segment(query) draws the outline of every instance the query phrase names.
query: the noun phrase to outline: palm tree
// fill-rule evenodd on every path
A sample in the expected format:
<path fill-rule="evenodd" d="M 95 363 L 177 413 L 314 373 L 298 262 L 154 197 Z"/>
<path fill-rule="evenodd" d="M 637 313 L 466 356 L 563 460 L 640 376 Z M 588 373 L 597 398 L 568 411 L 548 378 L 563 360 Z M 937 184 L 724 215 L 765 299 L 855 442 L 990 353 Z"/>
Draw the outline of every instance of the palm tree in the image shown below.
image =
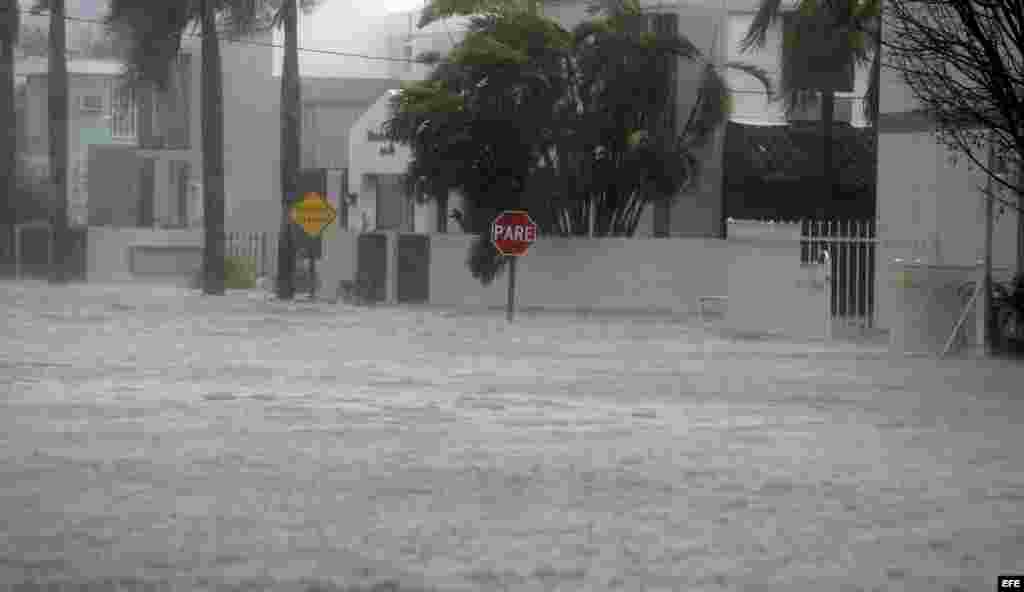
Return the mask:
<path fill-rule="evenodd" d="M 692 43 L 668 27 L 648 30 L 649 17 L 634 0 L 605 0 L 593 6 L 593 17 L 568 31 L 555 21 L 536 13 L 536 4 L 484 0 L 481 6 L 471 6 L 463 0 L 440 0 L 425 11 L 424 21 L 456 15 L 472 16 L 466 36 L 447 57 L 430 56 L 435 68 L 426 82 L 409 84 L 392 99 L 393 117 L 384 125 L 390 138 L 412 149 L 407 181 L 435 197 L 454 187 L 465 197 L 462 215 L 470 232 L 483 233 L 498 210 L 527 208 L 543 232 L 566 236 L 633 236 L 645 207 L 670 200 L 700 174 L 697 153 L 726 119 L 730 95 L 719 66 L 708 61 Z M 693 83 L 697 95 L 684 125 L 674 126 L 679 107 L 670 82 L 676 61 L 694 63 L 703 75 Z M 476 240 L 468 262 L 473 275 L 485 283 L 491 282 L 504 262 L 488 240 Z M 725 65 L 752 74 L 771 89 L 765 73 L 744 64 Z"/>
<path fill-rule="evenodd" d="M 298 178 L 301 165 L 301 93 L 297 43 L 297 3 L 305 13 L 311 12 L 319 0 L 284 0 L 274 19 L 274 24 L 282 28 L 284 33 L 284 47 L 281 88 L 281 163 L 282 215 L 279 234 L 276 291 L 278 298 L 285 300 L 293 298 L 295 293 L 294 274 L 296 257 L 289 216 L 289 210 L 298 190 Z"/>
<path fill-rule="evenodd" d="M 283 27 L 286 35 L 285 66 L 282 73 L 282 188 L 286 204 L 297 186 L 300 144 L 300 98 L 298 84 L 296 13 L 293 0 L 167 0 L 156 6 L 149 0 L 112 0 L 108 19 L 128 46 L 128 74 L 131 81 L 165 90 L 185 31 L 198 25 L 202 32 L 202 64 L 201 69 L 204 239 L 204 294 L 224 294 L 224 246 L 224 170 L 223 83 L 216 23 L 220 17 L 229 36 L 239 36 L 265 29 L 267 25 Z M 294 256 L 287 256 L 278 275 L 291 284 Z M 290 252 L 291 246 L 286 225 L 282 224 L 281 242 Z M 317 4 L 317 0 L 298 0 L 307 13 Z"/>
<path fill-rule="evenodd" d="M 17 117 L 15 101 L 14 56 L 20 25 L 20 8 L 18 0 L 0 0 L 0 127 L 5 135 L 0 136 L 0 174 L 3 178 L 3 184 L 0 189 L 3 193 L 3 201 L 0 205 L 0 212 L 5 224 L 9 223 L 13 225 L 14 206 L 13 201 L 16 190 L 17 150 Z"/>
<path fill-rule="evenodd" d="M 783 10 L 782 0 L 761 0 L 757 13 L 741 44 L 742 51 L 765 47 L 768 32 L 776 22 L 782 19 L 788 20 L 792 26 L 784 37 L 781 59 L 780 95 L 784 102 L 787 115 L 809 104 L 817 93 L 821 95 L 821 120 L 824 187 L 835 194 L 835 177 L 833 169 L 833 148 L 835 93 L 835 81 L 828 81 L 815 88 L 808 88 L 796 79 L 795 73 L 821 46 L 811 47 L 815 43 L 828 42 L 833 55 L 849 56 L 854 66 L 871 65 L 870 81 L 864 104 L 864 116 L 874 128 L 874 140 L 877 149 L 877 116 L 881 54 L 879 22 L 880 0 L 801 0 L 796 11 Z M 800 33 L 809 29 L 825 33 L 816 39 L 805 39 Z M 864 42 L 865 36 L 871 41 L 870 45 Z"/>
<path fill-rule="evenodd" d="M 50 279 L 51 283 L 64 283 L 68 281 L 67 265 L 69 241 L 68 228 L 68 76 L 66 56 L 66 24 L 63 0 L 49 0 L 49 37 L 50 41 L 48 83 L 48 127 L 51 188 L 53 195 L 52 230 L 52 255 Z"/>
<path fill-rule="evenodd" d="M 222 21 L 225 31 L 232 36 L 245 35 L 261 28 L 265 23 L 270 0 L 166 0 L 156 3 L 151 0 L 111 0 L 108 21 L 126 43 L 128 58 L 126 73 L 131 84 L 144 88 L 154 86 L 161 90 L 167 90 L 174 62 L 180 49 L 182 37 L 188 29 L 197 27 L 202 31 L 201 54 L 202 175 L 204 223 L 203 292 L 208 295 L 222 295 L 225 291 L 225 217 L 223 83 L 218 37 L 218 20 Z"/>

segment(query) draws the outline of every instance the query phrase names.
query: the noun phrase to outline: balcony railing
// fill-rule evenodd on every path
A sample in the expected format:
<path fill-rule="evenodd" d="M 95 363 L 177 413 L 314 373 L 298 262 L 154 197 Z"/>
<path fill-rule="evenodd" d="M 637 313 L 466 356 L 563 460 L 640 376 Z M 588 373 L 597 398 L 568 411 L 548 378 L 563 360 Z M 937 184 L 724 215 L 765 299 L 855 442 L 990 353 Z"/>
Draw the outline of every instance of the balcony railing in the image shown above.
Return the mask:
<path fill-rule="evenodd" d="M 107 85 L 109 98 L 108 103 L 109 107 L 108 118 L 112 138 L 117 139 L 135 139 L 137 135 L 138 110 L 133 89 L 125 85 L 119 80 L 110 80 Z"/>

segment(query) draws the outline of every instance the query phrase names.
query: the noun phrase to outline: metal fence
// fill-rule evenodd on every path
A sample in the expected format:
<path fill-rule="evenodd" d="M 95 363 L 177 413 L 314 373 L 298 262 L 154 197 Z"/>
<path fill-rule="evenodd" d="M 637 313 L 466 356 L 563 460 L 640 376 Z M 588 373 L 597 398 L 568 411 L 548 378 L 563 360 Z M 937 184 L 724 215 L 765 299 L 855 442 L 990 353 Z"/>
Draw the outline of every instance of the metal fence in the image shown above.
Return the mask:
<path fill-rule="evenodd" d="M 877 245 L 876 225 L 874 220 L 806 220 L 802 222 L 801 243 L 801 262 L 806 263 L 828 262 L 832 285 L 831 296 L 831 313 L 834 320 L 864 328 L 875 327 L 875 284 Z"/>
<path fill-rule="evenodd" d="M 277 248 L 277 233 L 265 232 L 233 232 L 227 234 L 226 255 L 248 259 L 254 266 L 257 276 L 273 276 L 276 270 Z"/>

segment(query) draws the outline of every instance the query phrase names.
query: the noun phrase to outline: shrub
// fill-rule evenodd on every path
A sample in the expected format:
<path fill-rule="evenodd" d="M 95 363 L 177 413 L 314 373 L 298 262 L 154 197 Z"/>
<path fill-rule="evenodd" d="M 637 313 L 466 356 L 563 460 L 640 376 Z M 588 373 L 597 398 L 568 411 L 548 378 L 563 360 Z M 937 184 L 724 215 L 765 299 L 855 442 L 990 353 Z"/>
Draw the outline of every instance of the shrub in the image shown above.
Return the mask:
<path fill-rule="evenodd" d="M 253 289 L 256 285 L 255 263 L 246 257 L 228 256 L 225 259 L 225 287 L 229 289 Z"/>

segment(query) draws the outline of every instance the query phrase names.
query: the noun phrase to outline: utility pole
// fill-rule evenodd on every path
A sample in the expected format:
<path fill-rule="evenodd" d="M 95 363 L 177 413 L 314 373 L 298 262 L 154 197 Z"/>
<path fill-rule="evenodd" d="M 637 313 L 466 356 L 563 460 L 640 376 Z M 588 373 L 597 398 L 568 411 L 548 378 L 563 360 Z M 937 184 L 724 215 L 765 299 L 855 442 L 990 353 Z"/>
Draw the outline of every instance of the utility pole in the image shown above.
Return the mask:
<path fill-rule="evenodd" d="M 985 225 L 984 266 L 982 291 L 982 299 L 984 326 L 984 346 L 986 354 L 990 356 L 995 352 L 995 321 L 993 312 L 992 287 L 993 234 L 994 226 L 994 184 L 992 178 L 995 156 L 995 147 L 994 136 L 990 134 L 989 139 L 988 162 L 989 173 L 987 177 L 985 193 Z"/>

